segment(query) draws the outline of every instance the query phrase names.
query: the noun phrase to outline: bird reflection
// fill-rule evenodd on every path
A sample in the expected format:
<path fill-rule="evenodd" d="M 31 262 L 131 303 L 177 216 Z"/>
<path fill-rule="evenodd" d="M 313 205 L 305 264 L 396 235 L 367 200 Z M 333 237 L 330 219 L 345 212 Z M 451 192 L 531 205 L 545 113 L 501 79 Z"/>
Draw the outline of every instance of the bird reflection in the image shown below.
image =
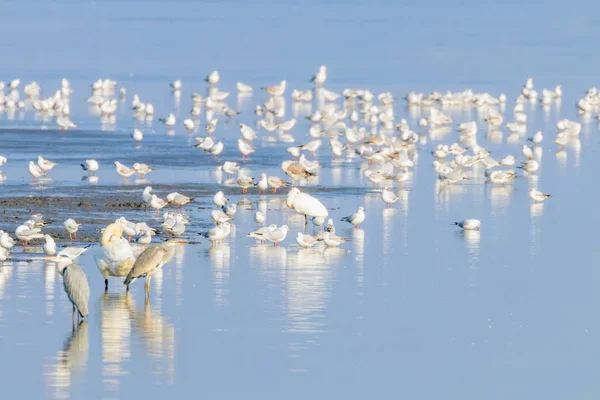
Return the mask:
<path fill-rule="evenodd" d="M 128 373 L 125 367 L 125 363 L 131 356 L 131 333 L 132 329 L 130 315 L 135 311 L 135 303 L 131 294 L 128 292 L 117 294 L 109 294 L 109 292 L 105 292 L 101 304 L 101 334 L 103 369 L 103 381 L 108 391 L 119 391 L 121 377 Z"/>
<path fill-rule="evenodd" d="M 48 262 L 45 264 L 44 277 L 44 286 L 46 302 L 46 316 L 53 316 L 55 279 L 56 279 L 57 267 L 56 263 L 52 262 Z"/>
<path fill-rule="evenodd" d="M 463 238 L 468 250 L 469 272 L 468 271 L 469 277 L 469 286 L 473 288 L 477 287 L 477 273 L 479 268 L 480 252 L 480 231 L 470 230 L 464 230 L 457 233 Z"/>
<path fill-rule="evenodd" d="M 71 385 L 73 379 L 77 373 L 84 373 L 87 365 L 89 349 L 88 326 L 87 321 L 81 321 L 78 326 L 74 326 L 72 331 L 64 342 L 63 349 L 57 352 L 53 360 L 56 360 L 56 364 L 49 365 L 45 374 L 49 386 L 55 390 L 54 394 L 56 398 L 70 398 L 69 394 L 67 390 Z"/>
<path fill-rule="evenodd" d="M 544 204 L 542 203 L 532 203 L 530 206 L 530 213 L 531 217 L 539 217 L 543 215 L 544 208 Z"/>
<path fill-rule="evenodd" d="M 490 190 L 490 200 L 492 208 L 492 215 L 506 215 L 510 204 L 511 198 L 513 191 L 512 185 L 506 186 L 497 186 L 493 185 Z"/>
<path fill-rule="evenodd" d="M 215 303 L 220 306 L 223 306 L 228 304 L 227 296 L 229 292 L 227 286 L 230 276 L 230 264 L 231 250 L 228 244 L 222 243 L 214 247 L 208 247 L 207 254 L 212 268 L 213 276 L 213 282 L 215 290 Z"/>
<path fill-rule="evenodd" d="M 164 377 L 166 385 L 174 383 L 175 369 L 175 330 L 172 325 L 164 321 L 163 317 L 155 310 L 153 311 L 148 298 L 146 299 L 143 311 L 135 311 L 131 312 L 131 318 L 135 333 L 141 334 L 142 342 L 148 356 L 155 360 L 162 361 L 156 367 L 152 374 Z"/>

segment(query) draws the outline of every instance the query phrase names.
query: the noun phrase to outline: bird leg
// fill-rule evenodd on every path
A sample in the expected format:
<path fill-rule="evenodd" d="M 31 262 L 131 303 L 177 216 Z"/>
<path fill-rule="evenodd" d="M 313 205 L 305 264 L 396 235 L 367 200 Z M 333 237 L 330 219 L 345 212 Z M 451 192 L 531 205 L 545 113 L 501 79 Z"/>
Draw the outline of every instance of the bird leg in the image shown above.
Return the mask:
<path fill-rule="evenodd" d="M 77 232 L 75 232 L 74 235 L 74 240 L 77 240 Z"/>
<path fill-rule="evenodd" d="M 105 279 L 105 291 L 109 290 L 108 289 L 108 279 Z"/>
<path fill-rule="evenodd" d="M 273 188 L 273 193 L 277 193 L 277 188 Z"/>
<path fill-rule="evenodd" d="M 73 305 L 72 308 L 72 323 L 74 326 L 75 322 L 74 323 L 75 316 L 75 305 Z"/>

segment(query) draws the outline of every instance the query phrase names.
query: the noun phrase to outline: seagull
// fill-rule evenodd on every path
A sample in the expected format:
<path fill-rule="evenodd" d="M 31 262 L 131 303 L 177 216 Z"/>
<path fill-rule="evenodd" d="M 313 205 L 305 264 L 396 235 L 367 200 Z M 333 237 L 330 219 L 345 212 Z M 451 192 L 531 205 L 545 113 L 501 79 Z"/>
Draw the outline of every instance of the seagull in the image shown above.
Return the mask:
<path fill-rule="evenodd" d="M 165 200 L 164 200 L 160 198 L 153 194 L 151 197 L 150 204 L 150 206 L 156 210 L 156 213 L 159 213 L 157 212 L 168 204 Z"/>
<path fill-rule="evenodd" d="M 268 185 L 273 189 L 273 193 L 276 193 L 279 188 L 292 185 L 290 183 L 278 177 L 272 176 L 268 176 L 267 181 Z"/>
<path fill-rule="evenodd" d="M 188 118 L 188 119 L 183 120 L 183 124 L 187 131 L 192 130 L 195 128 L 195 124 L 193 120 Z"/>
<path fill-rule="evenodd" d="M 133 169 L 130 169 L 130 168 L 122 164 L 118 161 L 115 161 L 114 164 L 116 168 L 117 174 L 123 177 L 125 181 L 128 177 L 129 177 L 135 174 L 137 172 Z"/>
<path fill-rule="evenodd" d="M 296 242 L 297 240 L 298 245 L 304 248 L 309 248 L 314 246 L 318 241 L 318 239 L 312 236 L 307 234 L 303 234 L 302 232 L 298 232 L 297 235 Z"/>
<path fill-rule="evenodd" d="M 221 169 L 224 172 L 228 175 L 232 175 L 236 173 L 240 170 L 240 166 L 236 163 L 238 162 L 225 161 Z"/>
<path fill-rule="evenodd" d="M 176 80 L 170 84 L 170 87 L 175 91 L 177 91 L 181 90 L 182 86 L 182 84 L 181 80 Z"/>
<path fill-rule="evenodd" d="M 89 244 L 87 246 L 81 247 L 67 247 L 61 250 L 56 256 L 57 259 L 68 259 L 69 261 L 73 261 L 88 250 L 88 249 L 93 245 Z M 44 235 L 47 236 L 49 235 Z"/>
<path fill-rule="evenodd" d="M 539 168 L 539 164 L 536 160 L 530 159 L 522 165 L 518 167 L 516 167 L 524 170 L 530 173 L 536 172 Z"/>
<path fill-rule="evenodd" d="M 94 173 L 99 170 L 99 165 L 97 161 L 93 159 L 87 159 L 89 160 L 85 160 L 83 164 L 81 164 L 81 166 L 83 170 L 93 174 Z"/>
<path fill-rule="evenodd" d="M 224 228 L 225 226 L 230 227 L 229 221 L 224 223 L 218 222 L 215 227 L 206 231 L 198 233 L 200 235 L 204 237 L 208 240 L 212 242 L 213 247 L 218 243 L 223 240 L 225 236 L 225 232 Z"/>
<path fill-rule="evenodd" d="M 532 188 L 528 190 L 530 198 L 537 203 L 541 203 L 547 198 L 551 197 L 551 195 L 547 194 L 544 193 L 534 188 Z"/>
<path fill-rule="evenodd" d="M 479 231 L 480 229 L 481 223 L 479 220 L 475 219 L 465 219 L 462 221 L 458 222 L 454 222 L 453 225 L 459 226 L 461 229 L 466 230 L 475 230 Z"/>
<path fill-rule="evenodd" d="M 259 211 L 256 211 L 254 219 L 257 224 L 263 224 L 266 220 L 266 219 L 263 213 Z"/>
<path fill-rule="evenodd" d="M 211 219 L 216 223 L 224 223 L 232 219 L 232 218 L 220 210 L 213 210 L 211 213 Z"/>
<path fill-rule="evenodd" d="M 238 148 L 239 150 L 242 154 L 244 158 L 247 158 L 251 153 L 255 152 L 255 149 L 249 144 L 243 140 L 242 139 L 238 139 Z"/>
<path fill-rule="evenodd" d="M 135 141 L 139 142 L 143 140 L 143 132 L 139 129 L 135 128 L 131 136 L 134 140 Z"/>
<path fill-rule="evenodd" d="M 273 224 L 272 225 L 265 227 L 263 227 L 246 235 L 246 237 L 250 237 L 255 239 L 260 242 L 264 242 L 263 243 L 267 241 L 266 236 L 277 229 L 277 225 Z"/>
<path fill-rule="evenodd" d="M 211 85 L 214 85 L 218 83 L 220 79 L 220 75 L 219 74 L 216 70 L 211 73 L 205 78 L 205 81 Z"/>
<path fill-rule="evenodd" d="M 263 87 L 260 89 L 266 91 L 269 95 L 278 97 L 283 95 L 285 91 L 286 87 L 286 82 L 287 81 L 283 80 L 279 83 L 281 84 L 265 87 Z"/>
<path fill-rule="evenodd" d="M 27 245 L 29 241 L 37 239 L 41 239 L 45 237 L 41 232 L 41 228 L 34 228 L 34 223 L 30 220 L 16 228 L 15 232 L 15 236 L 20 240 L 21 240 L 23 245 Z"/>
<path fill-rule="evenodd" d="M 171 127 L 175 125 L 176 123 L 176 118 L 173 113 L 171 113 L 165 118 L 160 118 L 159 121 L 164 123 L 166 126 Z"/>
<path fill-rule="evenodd" d="M 345 238 L 333 235 L 334 234 L 329 233 L 325 233 L 323 237 L 323 240 L 325 244 L 329 247 L 337 247 L 341 244 L 350 241 L 350 239 Z"/>
<path fill-rule="evenodd" d="M 56 253 L 56 245 L 54 240 L 51 236 L 46 234 L 45 236 L 44 234 L 45 243 L 43 246 L 44 253 L 48 256 L 54 256 Z"/>
<path fill-rule="evenodd" d="M 240 123 L 240 132 L 245 140 L 250 141 L 254 140 L 257 136 L 256 131 L 249 126 L 242 123 Z"/>
<path fill-rule="evenodd" d="M 241 82 L 237 82 L 236 85 L 237 90 L 241 93 L 246 94 L 250 93 L 253 91 L 252 87 L 248 85 Z"/>
<path fill-rule="evenodd" d="M 341 221 L 343 221 L 351 223 L 355 227 L 353 228 L 358 228 L 359 224 L 361 224 L 365 219 L 365 214 L 364 209 L 361 205 L 356 213 L 353 213 L 352 215 L 342 218 Z"/>
<path fill-rule="evenodd" d="M 44 175 L 44 173 L 42 169 L 33 161 L 29 161 L 29 172 L 32 176 L 34 180 L 35 180 L 43 175 Z"/>
<path fill-rule="evenodd" d="M 246 194 L 248 190 L 248 188 L 252 187 L 256 185 L 253 180 L 255 178 L 245 176 L 243 173 L 240 173 L 238 179 L 237 177 L 237 181 L 238 185 L 242 188 L 242 193 Z"/>
<path fill-rule="evenodd" d="M 217 207 L 221 207 L 230 201 L 227 199 L 222 191 L 218 191 L 213 198 L 213 202 Z"/>
<path fill-rule="evenodd" d="M 70 218 L 64 221 L 64 226 L 67 231 L 69 234 L 69 238 L 72 240 L 77 240 L 76 234 L 81 224 L 78 224 L 74 219 Z"/>
<path fill-rule="evenodd" d="M 310 82 L 315 83 L 316 86 L 320 86 L 326 81 L 327 77 L 327 70 L 326 66 L 320 66 L 319 71 L 314 75 L 310 81 Z"/>
<path fill-rule="evenodd" d="M 145 175 L 155 170 L 155 168 L 149 166 L 143 163 L 134 163 L 132 167 L 135 172 L 143 179 Z"/>
<path fill-rule="evenodd" d="M 57 163 L 49 161 L 50 160 L 45 159 L 40 155 L 39 154 L 37 163 L 38 165 L 45 175 L 57 165 Z"/>
<path fill-rule="evenodd" d="M 152 196 L 152 187 L 150 186 L 148 186 L 144 188 L 142 195 L 142 199 L 145 204 L 149 204 L 151 200 Z"/>
<path fill-rule="evenodd" d="M 177 207 L 178 208 L 191 202 L 195 199 L 191 198 L 178 193 L 179 192 L 173 192 L 167 195 L 167 201 L 176 205 Z"/>
<path fill-rule="evenodd" d="M 391 191 L 386 187 L 385 186 L 381 194 L 382 199 L 386 204 L 386 208 L 390 205 L 394 203 L 399 200 L 398 196 L 395 193 Z"/>
<path fill-rule="evenodd" d="M 298 180 L 303 180 L 318 175 L 314 172 L 308 171 L 304 166 L 294 161 L 288 160 L 282 162 L 281 167 L 284 173 L 293 179 Z"/>
<path fill-rule="evenodd" d="M 272 231 L 267 231 L 267 232 L 264 236 L 266 240 L 272 242 L 276 248 L 278 246 L 280 242 L 284 241 L 289 231 L 289 227 L 287 225 L 283 225 Z"/>

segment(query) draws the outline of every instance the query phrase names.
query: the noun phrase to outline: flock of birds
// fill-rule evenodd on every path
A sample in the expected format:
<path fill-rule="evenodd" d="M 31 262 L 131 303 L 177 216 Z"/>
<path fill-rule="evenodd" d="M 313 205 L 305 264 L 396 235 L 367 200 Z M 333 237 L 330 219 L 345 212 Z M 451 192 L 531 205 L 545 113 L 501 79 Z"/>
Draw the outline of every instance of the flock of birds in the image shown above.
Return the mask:
<path fill-rule="evenodd" d="M 285 198 L 286 206 L 305 218 L 305 230 L 296 234 L 296 243 L 304 249 L 318 245 L 337 247 L 350 240 L 336 235 L 334 223 L 322 201 L 297 187 L 298 183 L 309 184 L 318 174 L 322 164 L 310 158 L 328 141 L 332 159 L 349 163 L 359 159 L 366 164 L 363 174 L 376 188 L 383 184 L 379 196 L 387 208 L 400 200 L 392 187 L 409 181 L 420 151 L 430 138 L 442 137 L 453 130 L 451 118 L 442 111 L 446 107 L 465 105 L 476 107 L 490 133 L 504 127 L 509 131 L 508 143 L 514 143 L 526 134 L 527 116 L 524 111 L 525 102 L 540 102 L 545 107 L 562 99 L 562 88 L 543 89 L 540 97 L 529 77 L 513 107 L 513 120 L 505 123 L 506 95 L 495 97 L 487 93 L 475 93 L 469 90 L 453 93 L 410 93 L 405 97 L 409 107 L 419 107 L 427 112 L 414 131 L 404 119 L 396 123 L 394 108 L 395 99 L 391 93 L 374 94 L 368 90 L 346 88 L 341 94 L 324 89 L 328 71 L 323 65 L 310 80 L 316 87 L 305 91 L 293 90 L 291 97 L 295 104 L 316 102 L 318 109 L 308 114 L 310 140 L 298 146 L 291 132 L 297 122 L 296 118 L 285 120 L 286 81 L 262 88 L 268 99 L 253 110 L 257 118 L 255 127 L 241 123 L 237 146 L 241 156 L 248 159 L 255 151 L 253 144 L 262 129 L 266 132 L 264 139 L 295 143 L 286 149 L 290 159 L 281 162 L 281 171 L 287 178 L 262 173 L 257 181 L 246 174 L 239 162 L 228 160 L 217 167 L 226 176 L 237 176 L 234 180 L 244 194 L 256 188 L 259 194 L 289 188 Z M 133 222 L 121 217 L 104 228 L 94 258 L 108 290 L 109 277 L 123 278 L 127 287 L 137 279 L 146 277 L 145 290 L 149 297 L 151 276 L 171 259 L 190 221 L 182 214 L 169 211 L 164 213 L 160 231 L 144 222 Z M 521 169 L 524 175 L 534 175 L 540 169 L 543 134 L 537 131 L 521 148 L 522 161 L 513 153 L 496 160 L 478 141 L 478 122 L 472 121 L 458 124 L 458 142 L 437 145 L 431 152 L 437 179 L 442 185 L 455 185 L 467 180 L 481 179 L 479 166 L 484 166 L 483 179 L 494 185 L 511 185 Z M 86 275 L 73 261 L 91 247 L 67 247 L 59 251 L 52 237 L 41 230 L 49 223 L 38 213 L 16 229 L 15 236 L 24 245 L 33 240 L 44 240 L 44 254 L 58 261 L 66 292 L 73 305 L 73 316 L 86 317 L 88 312 L 89 287 Z M 206 77 L 208 96 L 193 94 L 191 116 L 181 121 L 187 131 L 198 130 L 198 116 L 204 114 L 206 136 L 198 137 L 194 147 L 214 156 L 223 153 L 224 143 L 214 137 L 221 116 L 231 118 L 240 113 L 225 104 L 230 93 L 218 89 L 219 75 L 217 70 Z M 25 86 L 24 93 L 34 110 L 54 118 L 60 129 L 71 129 L 78 126 L 70 120 L 70 82 L 64 78 L 60 88 L 52 97 L 40 98 L 40 86 L 34 82 Z M 199 234 L 215 246 L 227 239 L 231 232 L 237 209 L 220 190 L 213 197 L 214 208 L 209 215 L 215 226 Z M 115 118 L 117 83 L 107 79 L 94 82 L 89 102 L 103 119 Z M 276 247 L 287 238 L 290 228 L 286 225 L 267 224 L 266 211 L 257 210 L 253 218 L 259 228 L 245 235 L 261 243 L 271 242 Z M 142 201 L 157 214 L 167 206 L 181 208 L 193 202 L 193 198 L 177 192 L 159 198 L 148 185 L 141 194 Z M 579 136 L 582 127 L 580 123 L 564 119 L 558 122 L 555 143 L 561 150 Z M 8 84 L 9 94 L 0 89 L 0 109 L 26 107 L 18 92 L 20 81 L 16 80 Z M 135 174 L 143 177 L 155 169 L 149 165 L 138 162 L 129 167 L 115 160 L 115 172 L 125 180 Z M 40 155 L 37 161 L 29 161 L 29 172 L 34 180 L 47 176 L 57 164 Z M 141 120 L 154 119 L 155 108 L 134 94 L 132 105 L 134 117 Z M 591 88 L 578 105 L 579 110 L 587 113 L 600 106 L 600 93 Z M 0 260 L 6 260 L 15 242 L 7 232 L 0 232 Z M 365 221 L 365 209 L 360 206 L 356 212 L 340 219 L 356 227 Z M 481 230 L 481 221 L 469 218 L 454 223 L 463 230 Z M 97 160 L 87 159 L 80 165 L 92 178 L 101 166 Z M 533 202 L 540 203 L 551 196 L 531 186 L 528 193 Z M 75 241 L 79 224 L 71 218 L 63 223 L 70 237 Z M 178 124 L 175 114 L 159 119 L 168 129 Z M 236 88 L 241 95 L 250 95 L 254 88 L 239 81 Z M 182 86 L 181 80 L 170 84 L 174 94 L 180 97 Z M 136 128 L 131 135 L 134 141 L 144 141 L 144 133 Z M 167 240 L 152 245 L 153 237 L 161 233 Z M 306 232 L 310 222 L 317 232 L 312 236 Z M 8 161 L 6 157 L 0 156 L 0 167 Z M 126 90 L 121 87 L 118 95 L 125 98 Z"/>

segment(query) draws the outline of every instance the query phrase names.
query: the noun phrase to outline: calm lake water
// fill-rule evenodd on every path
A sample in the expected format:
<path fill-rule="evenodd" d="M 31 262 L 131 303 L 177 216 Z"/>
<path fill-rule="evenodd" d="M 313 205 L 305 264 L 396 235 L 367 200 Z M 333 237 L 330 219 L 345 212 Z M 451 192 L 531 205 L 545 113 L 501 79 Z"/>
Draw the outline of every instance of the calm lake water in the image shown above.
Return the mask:
<path fill-rule="evenodd" d="M 414 129 L 421 114 L 410 112 L 402 98 L 410 91 L 474 90 L 508 94 L 507 119 L 525 78 L 532 75 L 537 90 L 563 84 L 564 101 L 545 112 L 536 104 L 526 106 L 529 133 L 512 145 L 505 138 L 487 137 L 481 122 L 478 141 L 499 158 L 520 152 L 526 137 L 541 129 L 545 133 L 539 174 L 517 180 L 512 187 L 492 187 L 479 180 L 445 188 L 436 184 L 430 151 L 439 141 L 422 145 L 412 179 L 397 191 L 401 200 L 388 210 L 363 174 L 364 164 L 333 162 L 326 144 L 316 156 L 323 164 L 316 186 L 307 188 L 326 204 L 334 218 L 342 218 L 364 205 L 368 217 L 359 230 L 337 221 L 337 234 L 353 240 L 339 248 L 298 249 L 294 239 L 304 222 L 285 208 L 284 195 L 231 194 L 231 201 L 251 200 L 236 214 L 236 229 L 226 243 L 213 249 L 205 242 L 179 246 L 175 257 L 154 280 L 150 303 L 145 302 L 141 281 L 128 294 L 119 280 L 111 280 L 107 294 L 90 251 L 78 260 L 91 283 L 90 318 L 72 332 L 70 306 L 54 263 L 43 261 L 27 262 L 21 248 L 15 250 L 15 261 L 0 265 L 0 389 L 4 398 L 43 398 L 108 399 L 181 397 L 262 398 L 564 399 L 597 397 L 600 387 L 594 372 L 600 360 L 600 319 L 595 316 L 600 302 L 597 236 L 600 217 L 596 210 L 599 132 L 595 119 L 586 122 L 578 142 L 557 155 L 556 121 L 562 118 L 578 119 L 574 104 L 589 86 L 597 85 L 597 11 L 563 7 L 562 2 L 468 1 L 458 5 L 445 2 L 297 2 L 292 5 L 269 2 L 115 1 L 23 1 L 3 3 L 0 78 L 39 82 L 46 97 L 59 87 L 62 76 L 70 79 L 75 92 L 71 100 L 72 118 L 81 129 L 60 133 L 53 122 L 39 121 L 31 110 L 0 115 L 0 153 L 9 157 L 0 195 L 57 195 L 92 189 L 78 165 L 83 159 L 96 158 L 102 165 L 94 191 L 109 187 L 117 193 L 140 192 L 146 183 L 131 179 L 125 185 L 113 170 L 112 161 L 152 163 L 158 169 L 147 177 L 152 184 L 177 184 L 184 189 L 208 186 L 213 192 L 226 183 L 214 168 L 225 160 L 239 160 L 237 122 L 254 123 L 253 107 L 267 98 L 257 90 L 250 99 L 230 98 L 229 105 L 243 111 L 239 118 L 226 124 L 222 118 L 214 136 L 225 141 L 225 152 L 216 160 L 191 147 L 204 128 L 188 135 L 179 123 L 171 137 L 157 120 L 149 124 L 133 121 L 129 107 L 134 92 L 155 105 L 158 117 L 174 112 L 181 121 L 191 108 L 190 93 L 205 93 L 204 76 L 215 68 L 221 72 L 221 89 L 233 91 L 238 80 L 257 87 L 288 80 L 287 119 L 296 114 L 301 120 L 292 132 L 299 144 L 309 140 L 306 110 L 294 108 L 289 97 L 292 88 L 309 89 L 308 80 L 322 63 L 329 67 L 328 89 L 363 88 L 394 93 L 397 120 L 405 117 Z M 129 91 L 113 125 L 103 125 L 88 112 L 89 85 L 98 78 L 112 78 Z M 287 156 L 285 143 L 256 142 L 257 152 L 242 164 L 254 174 L 282 175 L 279 165 Z M 293 230 L 280 248 L 260 246 L 243 236 L 255 228 L 254 210 L 267 210 L 268 223 L 289 224 Z M 40 154 L 59 163 L 45 185 L 31 185 L 26 163 Z M 209 226 L 210 197 L 201 197 L 184 212 L 192 219 L 188 239 Z M 460 233 L 451 223 L 469 217 L 482 220 L 481 233 Z M 543 205 L 533 205 L 526 192 L 533 185 L 554 196 Z M 456 122 L 481 119 L 475 109 L 448 111 Z M 184 81 L 181 101 L 174 99 L 167 84 L 176 78 Z M 134 127 L 143 127 L 146 137 L 139 146 L 128 137 Z M 140 209 L 131 218 L 151 221 L 151 214 Z M 442 144 L 457 140 L 453 132 L 441 140 Z"/>

